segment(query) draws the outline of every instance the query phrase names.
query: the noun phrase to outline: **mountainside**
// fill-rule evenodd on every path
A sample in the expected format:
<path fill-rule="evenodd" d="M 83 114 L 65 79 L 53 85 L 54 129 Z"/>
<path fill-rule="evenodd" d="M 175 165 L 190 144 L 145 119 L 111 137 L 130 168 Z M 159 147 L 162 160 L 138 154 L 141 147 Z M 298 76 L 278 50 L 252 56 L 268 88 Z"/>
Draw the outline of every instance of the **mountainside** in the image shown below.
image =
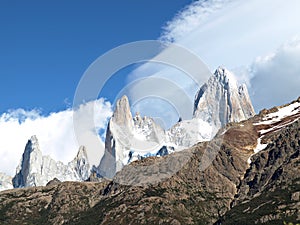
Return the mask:
<path fill-rule="evenodd" d="M 282 224 L 291 222 L 295 224 L 300 221 L 300 173 L 300 120 L 300 98 L 296 101 L 283 107 L 266 110 L 248 120 L 237 123 L 231 123 L 219 131 L 215 138 L 211 141 L 199 143 L 191 148 L 161 157 L 150 157 L 128 164 L 110 181 L 105 180 L 100 183 L 72 183 L 66 182 L 37 188 L 17 189 L 0 192 L 0 217 L 2 224 L 19 224 L 28 223 L 39 224 L 47 222 L 54 224 Z"/>
<path fill-rule="evenodd" d="M 47 184 L 52 179 L 56 178 L 62 181 L 80 181 L 88 179 L 90 167 L 88 162 L 87 155 L 86 151 L 84 147 L 80 147 L 77 155 L 68 165 L 64 165 L 63 163 L 59 161 L 57 162 L 48 156 L 43 156 L 38 143 L 36 136 L 32 136 L 26 145 L 21 161 L 16 171 L 16 175 L 15 175 L 12 180 L 14 188 L 26 187 L 39 186 L 43 186 Z"/>
<path fill-rule="evenodd" d="M 131 113 L 128 98 L 125 96 L 118 100 L 116 107 L 107 129 L 105 145 L 105 153 L 98 167 L 98 176 L 111 178 L 127 164 L 135 160 L 151 156 L 161 156 L 166 155 L 175 151 L 180 151 L 192 146 L 200 141 L 206 141 L 211 140 L 221 127 L 230 122 L 236 122 L 244 120 L 254 115 L 254 110 L 245 85 L 238 86 L 237 82 L 233 74 L 223 68 L 218 68 L 214 74 L 210 78 L 207 83 L 202 86 L 196 95 L 195 102 L 194 117 L 190 120 L 180 121 L 167 131 L 162 129 L 152 118 L 142 117 L 138 114 L 133 117 Z"/>
<path fill-rule="evenodd" d="M 259 152 L 251 157 L 251 164 L 239 186 L 239 190 L 236 195 L 235 199 L 232 203 L 232 209 L 225 214 L 219 222 L 219 224 L 253 224 L 250 220 L 256 223 L 282 224 L 282 221 L 295 222 L 300 222 L 300 121 L 300 98 L 296 101 L 283 107 L 262 111 L 260 115 L 262 120 L 254 119 L 254 125 L 259 134 L 258 143 L 254 151 Z M 249 221 L 248 223 L 244 223 L 244 221 Z"/>

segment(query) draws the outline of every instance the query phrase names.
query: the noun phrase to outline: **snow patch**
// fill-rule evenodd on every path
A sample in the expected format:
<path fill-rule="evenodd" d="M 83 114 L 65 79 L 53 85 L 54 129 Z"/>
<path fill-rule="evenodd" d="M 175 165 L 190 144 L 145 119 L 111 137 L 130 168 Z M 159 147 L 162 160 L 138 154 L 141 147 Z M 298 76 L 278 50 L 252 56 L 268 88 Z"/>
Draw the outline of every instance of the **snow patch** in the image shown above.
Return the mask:
<path fill-rule="evenodd" d="M 255 149 L 254 150 L 255 153 L 261 152 L 260 151 L 265 149 L 266 148 L 268 144 L 261 144 L 261 141 L 262 137 L 261 137 L 257 139 L 257 145 Z"/>
<path fill-rule="evenodd" d="M 247 161 L 248 164 L 251 164 L 252 160 L 251 162 L 251 157 L 257 153 L 263 150 L 267 147 L 268 144 L 262 144 L 261 141 L 263 136 L 257 139 L 257 144 L 254 150 L 254 154 L 251 154 Z"/>
<path fill-rule="evenodd" d="M 293 121 L 279 125 L 273 127 L 268 129 L 263 129 L 259 131 L 261 135 L 262 134 L 265 134 L 271 131 L 276 130 L 289 125 L 293 123 L 298 120 L 300 119 L 298 118 L 294 119 Z"/>
<path fill-rule="evenodd" d="M 268 114 L 268 115 L 263 118 L 263 121 L 253 124 L 255 125 L 267 125 L 275 123 L 280 121 L 286 117 L 294 115 L 298 113 L 300 109 L 300 103 L 298 102 L 291 104 L 285 107 L 281 108 L 276 112 Z"/>

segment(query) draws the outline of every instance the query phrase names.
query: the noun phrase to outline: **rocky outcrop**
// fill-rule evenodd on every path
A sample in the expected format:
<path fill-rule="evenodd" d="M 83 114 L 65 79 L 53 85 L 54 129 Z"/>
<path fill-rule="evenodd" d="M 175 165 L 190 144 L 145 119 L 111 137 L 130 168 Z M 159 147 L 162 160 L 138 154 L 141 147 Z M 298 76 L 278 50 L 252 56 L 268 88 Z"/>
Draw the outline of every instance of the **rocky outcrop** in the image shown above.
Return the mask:
<path fill-rule="evenodd" d="M 43 156 L 39 146 L 38 140 L 36 136 L 32 136 L 30 140 L 27 143 L 23 154 L 22 159 L 16 170 L 16 174 L 13 179 L 13 185 L 15 188 L 26 187 L 39 186 L 43 186 L 47 184 L 51 179 L 57 178 L 62 181 L 72 180 L 77 181 L 81 181 L 85 180 L 89 177 L 89 173 L 90 167 L 89 165 L 86 151 L 84 147 L 80 147 L 77 155 L 68 165 L 64 165 L 63 163 L 59 161 L 57 162 L 48 156 Z"/>
<path fill-rule="evenodd" d="M 77 182 L 59 182 L 50 184 L 46 186 L 7 190 L 0 193 L 0 224 L 48 224 L 67 224 L 70 219 L 75 215 L 94 207 L 97 202 L 104 198 L 103 191 L 108 184 L 108 182 L 99 183 Z M 88 218 L 83 224 L 90 224 Z"/>
<path fill-rule="evenodd" d="M 74 174 L 77 175 L 76 181 L 77 180 L 81 180 L 83 181 L 88 179 L 90 174 L 90 165 L 88 160 L 87 151 L 85 147 L 86 146 L 81 146 L 78 151 L 77 155 L 76 156 L 72 161 L 68 163 L 68 168 L 70 168 L 70 170 L 74 170 L 75 171 Z M 65 178 L 64 181 L 66 180 Z"/>
<path fill-rule="evenodd" d="M 231 205 L 231 209 L 219 220 L 218 224 L 250 224 L 267 224 L 283 224 L 283 220 L 287 223 L 293 223 L 300 222 L 300 199 L 297 197 L 300 189 L 300 119 L 300 98 L 298 100 L 285 106 L 262 111 L 258 119 L 254 118 L 255 126 L 259 133 L 259 136 L 265 148 L 252 156 L 250 165 L 238 187 L 238 191 Z M 244 221 L 250 221 L 246 223 Z"/>
<path fill-rule="evenodd" d="M 13 187 L 12 181 L 12 177 L 0 172 L 0 191 L 8 189 L 12 189 Z"/>

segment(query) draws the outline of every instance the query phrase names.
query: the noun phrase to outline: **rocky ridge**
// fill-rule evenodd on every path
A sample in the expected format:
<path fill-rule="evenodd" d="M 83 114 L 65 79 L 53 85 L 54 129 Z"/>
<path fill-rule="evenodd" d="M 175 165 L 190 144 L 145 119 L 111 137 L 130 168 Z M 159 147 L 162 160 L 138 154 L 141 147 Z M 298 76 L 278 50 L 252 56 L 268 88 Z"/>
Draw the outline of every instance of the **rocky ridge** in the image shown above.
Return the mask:
<path fill-rule="evenodd" d="M 73 183 L 65 182 L 46 187 L 33 188 L 3 191 L 0 195 L 0 216 L 2 224 L 21 224 L 25 222 L 36 224 L 42 221 L 54 224 L 223 224 L 272 224 L 295 223 L 300 222 L 300 206 L 299 202 L 300 180 L 299 174 L 300 166 L 300 120 L 300 99 L 286 106 L 263 111 L 249 120 L 237 123 L 230 123 L 220 131 L 212 141 L 199 143 L 191 148 L 161 157 L 149 157 L 126 165 L 111 181 L 105 180 L 99 183 Z"/>
<path fill-rule="evenodd" d="M 18 188 L 22 187 L 43 186 L 47 184 L 51 179 L 57 178 L 62 181 L 82 181 L 88 179 L 90 172 L 90 168 L 85 147 L 80 147 L 78 152 L 75 158 L 71 162 L 66 165 L 59 161 L 57 162 L 49 156 L 43 156 L 39 146 L 38 140 L 36 136 L 32 136 L 28 141 L 25 148 L 21 161 L 16 170 L 16 175 L 12 178 L 13 187 Z"/>

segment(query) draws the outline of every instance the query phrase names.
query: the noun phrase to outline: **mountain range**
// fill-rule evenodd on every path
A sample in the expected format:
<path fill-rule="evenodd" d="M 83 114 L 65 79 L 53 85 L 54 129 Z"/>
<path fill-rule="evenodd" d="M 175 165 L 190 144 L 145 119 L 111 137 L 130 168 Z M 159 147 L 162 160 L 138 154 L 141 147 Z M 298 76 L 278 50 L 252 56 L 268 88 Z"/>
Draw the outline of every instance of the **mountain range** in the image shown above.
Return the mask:
<path fill-rule="evenodd" d="M 246 86 L 238 84 L 233 74 L 224 68 L 219 67 L 204 85 L 199 90 L 195 97 L 193 119 L 180 121 L 168 130 L 164 130 L 154 119 L 145 116 L 141 117 L 138 112 L 134 117 L 131 113 L 129 101 L 126 95 L 118 100 L 113 114 L 108 124 L 106 134 L 104 155 L 101 160 L 98 166 L 91 167 L 88 161 L 85 146 L 80 147 L 77 155 L 72 162 L 65 165 L 61 162 L 57 162 L 48 156 L 43 156 L 36 136 L 32 136 L 26 145 L 21 161 L 16 170 L 16 175 L 12 178 L 3 174 L 0 178 L 0 190 L 15 188 L 35 186 L 43 186 L 56 177 L 61 181 L 83 181 L 87 180 L 92 172 L 94 177 L 100 177 L 111 178 L 127 164 L 133 161 L 152 156 L 163 156 L 190 147 L 199 142 L 211 140 L 221 127 L 230 122 L 236 122 L 247 119 L 255 114 Z"/>
<path fill-rule="evenodd" d="M 68 180 L 71 181 L 83 181 L 88 179 L 90 174 L 90 167 L 85 147 L 83 146 L 80 147 L 77 154 L 73 160 L 66 165 L 59 161 L 54 161 L 51 157 L 47 156 L 43 156 L 42 152 L 40 149 L 37 137 L 33 135 L 28 141 L 25 148 L 21 161 L 16 170 L 16 174 L 13 178 L 7 175 L 0 173 L 0 190 L 3 190 L 13 188 L 17 188 L 39 186 L 44 186 L 50 181 L 55 178 L 64 181 Z"/>
<path fill-rule="evenodd" d="M 162 129 L 152 118 L 142 117 L 138 114 L 133 117 L 131 113 L 128 99 L 125 95 L 117 102 L 115 110 L 109 122 L 106 134 L 105 149 L 104 155 L 98 167 L 98 176 L 111 178 L 128 163 L 134 160 L 144 158 L 150 156 L 161 156 L 190 147 L 201 141 L 207 141 L 212 139 L 221 127 L 230 122 L 236 122 L 247 119 L 255 114 L 246 86 L 244 84 L 239 86 L 233 74 L 227 70 L 220 67 L 199 90 L 195 97 L 193 119 L 180 121 L 168 130 Z"/>
<path fill-rule="evenodd" d="M 125 95 L 118 101 L 113 115 L 108 124 L 105 143 L 105 153 L 98 166 L 90 167 L 84 147 L 80 148 L 76 157 L 67 165 L 60 164 L 42 155 L 35 135 L 28 142 L 16 173 L 10 185 L 6 175 L 0 173 L 1 187 L 28 187 L 7 190 L 0 192 L 0 224 L 162 224 L 295 224 L 300 222 L 300 97 L 287 105 L 261 110 L 259 114 L 255 115 L 245 84 L 238 86 L 233 74 L 223 68 L 218 68 L 206 84 L 202 86 L 196 94 L 193 119 L 180 121 L 168 130 L 164 130 L 151 118 L 138 115 L 132 116 L 128 99 Z"/>

